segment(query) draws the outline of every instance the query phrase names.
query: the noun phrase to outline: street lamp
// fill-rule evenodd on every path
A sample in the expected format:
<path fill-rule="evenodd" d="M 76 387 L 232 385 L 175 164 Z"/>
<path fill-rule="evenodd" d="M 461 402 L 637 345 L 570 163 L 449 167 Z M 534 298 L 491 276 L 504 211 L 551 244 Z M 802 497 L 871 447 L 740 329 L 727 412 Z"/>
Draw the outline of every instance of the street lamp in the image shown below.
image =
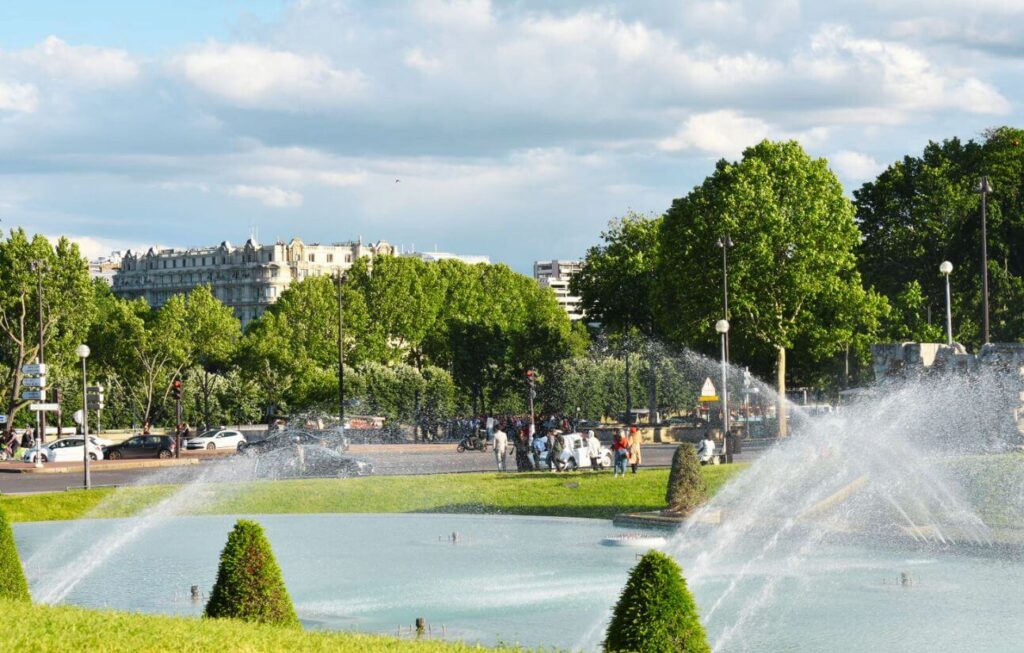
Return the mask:
<path fill-rule="evenodd" d="M 338 407 L 341 433 L 344 437 L 345 431 L 344 404 L 345 399 L 344 388 L 344 359 L 343 336 L 344 321 L 343 320 L 343 290 L 344 274 L 340 269 L 337 273 L 337 285 L 338 289 L 337 293 L 338 311 L 338 339 L 337 343 L 338 353 L 338 378 L 339 384 Z"/>
<path fill-rule="evenodd" d="M 951 321 L 951 302 L 950 283 L 949 276 L 953 269 L 953 264 L 949 261 L 943 261 L 939 267 L 940 272 L 945 276 L 946 306 L 946 318 L 947 344 L 953 346 L 953 341 Z"/>
<path fill-rule="evenodd" d="M 977 190 L 981 195 L 981 204 L 982 230 L 981 234 L 982 242 L 982 262 L 984 319 L 983 323 L 984 331 L 984 341 L 987 345 L 990 341 L 989 306 L 988 271 L 987 266 L 987 195 L 992 192 L 992 187 L 987 176 L 981 178 Z"/>
<path fill-rule="evenodd" d="M 83 396 L 83 406 L 82 410 L 83 418 L 83 483 L 86 490 L 91 488 L 89 451 L 88 447 L 89 439 L 88 399 L 87 396 L 87 377 L 86 360 L 90 354 L 90 349 L 86 344 L 81 344 L 76 349 L 76 355 L 82 360 Z"/>
<path fill-rule="evenodd" d="M 723 422 L 723 438 L 727 435 L 729 431 L 728 397 L 727 378 L 726 341 L 727 335 L 730 327 L 729 323 L 725 318 L 716 322 L 715 329 L 721 336 L 721 347 L 722 351 L 721 366 L 721 385 L 722 383 L 721 395 Z"/>
<path fill-rule="evenodd" d="M 734 243 L 728 235 L 722 235 L 717 241 L 718 246 L 722 249 L 723 257 L 723 319 L 729 320 L 728 295 L 727 253 L 729 248 L 733 247 Z M 729 345 L 727 331 L 725 337 L 725 361 L 729 362 Z"/>

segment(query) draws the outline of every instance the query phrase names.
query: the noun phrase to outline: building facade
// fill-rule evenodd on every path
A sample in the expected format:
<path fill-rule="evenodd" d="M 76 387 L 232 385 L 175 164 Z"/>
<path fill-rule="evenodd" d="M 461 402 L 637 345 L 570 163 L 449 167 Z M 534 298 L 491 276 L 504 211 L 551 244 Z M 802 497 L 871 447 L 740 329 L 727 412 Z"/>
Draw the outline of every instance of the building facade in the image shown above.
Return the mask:
<path fill-rule="evenodd" d="M 89 261 L 89 275 L 91 279 L 101 279 L 109 285 L 113 285 L 114 277 L 120 268 L 123 254 L 119 251 L 114 251 L 109 256 L 101 257 Z"/>
<path fill-rule="evenodd" d="M 569 286 L 571 278 L 582 269 L 582 261 L 576 260 L 549 260 L 547 261 L 535 261 L 533 267 L 533 276 L 541 287 L 552 289 L 560 306 L 565 310 L 571 320 L 579 320 L 585 317 L 579 306 L 580 298 L 571 294 Z"/>
<path fill-rule="evenodd" d="M 402 252 L 401 256 L 416 258 L 426 262 L 438 262 L 444 260 L 457 260 L 470 265 L 481 264 L 490 264 L 490 260 L 488 256 L 478 255 L 460 255 L 447 252 L 425 252 L 411 251 L 409 252 Z"/>
<path fill-rule="evenodd" d="M 371 245 L 358 242 L 330 244 L 306 244 L 294 237 L 290 242 L 262 245 L 250 239 L 243 246 L 235 247 L 226 241 L 215 247 L 182 250 L 151 248 L 145 254 L 125 253 L 113 278 L 112 289 L 115 295 L 130 299 L 142 297 L 154 308 L 160 307 L 174 295 L 187 293 L 199 285 L 209 285 L 214 295 L 224 304 L 232 308 L 244 326 L 259 316 L 294 282 L 311 276 L 330 275 L 349 269 L 358 258 L 394 254 L 394 248 L 384 240 Z"/>

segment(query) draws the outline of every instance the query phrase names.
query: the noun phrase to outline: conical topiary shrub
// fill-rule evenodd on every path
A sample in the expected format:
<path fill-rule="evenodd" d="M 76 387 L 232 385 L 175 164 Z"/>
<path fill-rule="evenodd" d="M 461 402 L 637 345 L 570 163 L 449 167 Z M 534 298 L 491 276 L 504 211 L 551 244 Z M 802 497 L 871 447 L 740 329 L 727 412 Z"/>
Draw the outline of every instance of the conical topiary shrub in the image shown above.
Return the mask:
<path fill-rule="evenodd" d="M 696 604 L 686 585 L 679 567 L 669 556 L 656 551 L 649 551 L 634 568 L 616 606 L 607 631 L 604 650 L 610 653 L 711 653 L 705 632 L 700 622 Z"/>
<path fill-rule="evenodd" d="M 687 514 L 706 500 L 706 484 L 701 473 L 701 467 L 694 446 L 689 443 L 684 443 L 678 446 L 673 457 L 666 495 L 667 507 L 669 511 Z"/>
<path fill-rule="evenodd" d="M 269 543 L 259 523 L 247 520 L 238 520 L 228 539 L 221 556 L 216 581 L 205 610 L 205 616 L 213 618 L 230 618 L 295 627 L 300 625 Z"/>
<path fill-rule="evenodd" d="M 4 513 L 0 510 L 0 599 L 27 601 L 31 600 L 30 594 L 18 554 L 12 529 Z"/>

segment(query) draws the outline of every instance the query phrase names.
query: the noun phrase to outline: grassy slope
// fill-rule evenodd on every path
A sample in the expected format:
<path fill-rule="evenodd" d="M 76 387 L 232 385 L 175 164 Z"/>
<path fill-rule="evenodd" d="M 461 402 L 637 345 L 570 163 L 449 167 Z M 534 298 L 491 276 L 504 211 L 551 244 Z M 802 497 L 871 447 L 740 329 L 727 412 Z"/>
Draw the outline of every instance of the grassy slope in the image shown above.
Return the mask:
<path fill-rule="evenodd" d="M 215 490 L 209 497 L 190 501 L 186 495 L 181 503 L 194 505 L 192 512 L 205 514 L 350 512 L 355 513 L 428 512 L 511 514 L 608 518 L 625 511 L 652 510 L 663 508 L 668 469 L 650 469 L 618 479 L 607 473 L 466 474 L 418 476 L 384 476 L 348 479 L 312 479 L 205 486 L 203 490 Z M 91 517 L 126 517 L 172 493 L 173 486 L 148 487 L 63 492 L 35 495 L 0 497 L 0 506 L 13 522 L 72 519 L 87 515 Z M 733 475 L 742 470 L 744 465 L 702 467 L 706 481 L 712 493 Z"/>
<path fill-rule="evenodd" d="M 206 652 L 306 652 L 369 653 L 399 651 L 413 653 L 464 653 L 472 651 L 494 651 L 455 642 L 414 642 L 385 637 L 333 632 L 300 631 L 230 620 L 211 620 L 91 610 L 67 606 L 28 605 L 0 600 L 0 613 L 13 616 L 0 629 L 0 651 L 84 651 L 110 653 L 125 653 L 174 651 L 178 653 Z"/>

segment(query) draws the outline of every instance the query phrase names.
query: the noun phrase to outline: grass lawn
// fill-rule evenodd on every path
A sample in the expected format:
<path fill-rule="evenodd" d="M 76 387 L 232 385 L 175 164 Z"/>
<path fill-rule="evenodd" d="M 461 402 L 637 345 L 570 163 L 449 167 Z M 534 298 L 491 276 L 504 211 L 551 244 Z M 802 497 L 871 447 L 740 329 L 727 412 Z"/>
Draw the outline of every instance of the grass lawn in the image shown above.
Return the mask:
<path fill-rule="evenodd" d="M 248 653 L 307 652 L 366 653 L 386 652 L 425 653 L 462 653 L 513 649 L 487 649 L 454 642 L 425 641 L 419 642 L 400 640 L 395 638 L 335 632 L 320 632 L 289 629 L 222 619 L 216 620 L 92 610 L 68 606 L 30 605 L 0 599 L 0 613 L 11 616 L 0 630 L 0 651 L 82 651 L 110 653 L 167 652 L 186 653 L 211 651 Z"/>
<path fill-rule="evenodd" d="M 180 498 L 186 514 L 353 513 L 391 513 L 430 512 L 564 516 L 608 519 L 621 512 L 658 510 L 663 507 L 669 469 L 648 469 L 616 479 L 609 473 L 450 474 L 419 476 L 376 476 L 346 479 L 310 479 L 193 486 Z M 177 486 L 147 486 L 127 488 L 60 492 L 25 496 L 9 495 L 0 497 L 0 506 L 13 522 L 74 519 L 82 517 L 127 517 L 179 490 Z M 708 466 L 701 469 L 711 494 L 746 466 L 738 464 L 726 466 Z"/>

